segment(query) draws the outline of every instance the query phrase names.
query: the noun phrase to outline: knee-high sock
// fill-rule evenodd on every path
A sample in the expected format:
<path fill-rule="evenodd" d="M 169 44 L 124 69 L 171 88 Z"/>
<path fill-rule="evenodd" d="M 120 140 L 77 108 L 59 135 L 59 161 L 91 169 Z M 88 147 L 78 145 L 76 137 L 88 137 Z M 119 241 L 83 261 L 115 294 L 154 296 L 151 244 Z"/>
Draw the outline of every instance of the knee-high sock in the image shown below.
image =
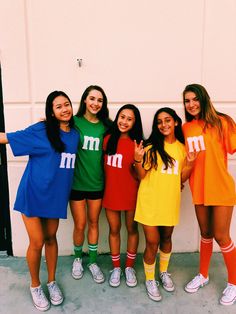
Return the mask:
<path fill-rule="evenodd" d="M 212 238 L 208 239 L 201 237 L 200 248 L 200 267 L 199 271 L 206 279 L 208 276 L 209 267 L 213 249 L 213 240 Z"/>
<path fill-rule="evenodd" d="M 171 252 L 169 253 L 165 253 L 160 250 L 160 255 L 159 268 L 160 272 L 167 272 L 168 267 L 170 258 L 171 256 Z"/>
<path fill-rule="evenodd" d="M 131 267 L 133 268 L 135 262 L 136 254 L 137 253 L 132 253 L 128 251 L 127 250 L 126 262 L 126 266 L 124 267 Z"/>
<path fill-rule="evenodd" d="M 221 247 L 220 248 L 224 258 L 225 263 L 227 268 L 228 274 L 228 283 L 235 285 L 236 285 L 236 249 L 234 244 L 232 240 L 226 245 Z"/>
<path fill-rule="evenodd" d="M 91 264 L 96 263 L 97 257 L 97 252 L 98 244 L 88 244 L 89 254 L 89 264 Z"/>
<path fill-rule="evenodd" d="M 74 249 L 75 257 L 78 258 L 82 258 L 82 252 L 83 244 L 79 246 L 74 245 Z"/>
<path fill-rule="evenodd" d="M 154 264 L 146 264 L 144 260 L 143 259 L 144 269 L 146 280 L 146 281 L 151 280 L 155 280 L 155 268 L 156 262 L 155 260 Z"/>

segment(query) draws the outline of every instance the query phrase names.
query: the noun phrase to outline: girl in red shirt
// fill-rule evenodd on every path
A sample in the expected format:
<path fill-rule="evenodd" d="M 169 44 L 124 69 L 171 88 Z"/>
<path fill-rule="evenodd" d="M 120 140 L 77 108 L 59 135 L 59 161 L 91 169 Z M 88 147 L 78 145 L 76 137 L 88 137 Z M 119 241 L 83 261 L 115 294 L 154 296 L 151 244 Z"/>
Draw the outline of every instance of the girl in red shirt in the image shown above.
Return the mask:
<path fill-rule="evenodd" d="M 127 104 L 120 108 L 113 123 L 111 130 L 104 140 L 103 148 L 104 152 L 105 189 L 104 191 L 103 206 L 106 210 L 106 214 L 110 229 L 109 232 L 109 241 L 113 266 L 109 282 L 110 286 L 115 287 L 120 285 L 121 268 L 120 261 L 120 241 L 121 219 L 121 212 L 125 211 L 125 219 L 128 236 L 127 241 L 127 254 L 125 270 L 126 282 L 128 286 L 133 287 L 137 285 L 137 281 L 134 269 L 134 265 L 138 244 L 139 237 L 137 224 L 134 220 L 137 192 L 139 183 L 135 175 L 135 171 L 133 166 L 134 162 L 134 140 L 140 143 L 143 134 L 141 118 L 138 108 L 131 104 Z"/>

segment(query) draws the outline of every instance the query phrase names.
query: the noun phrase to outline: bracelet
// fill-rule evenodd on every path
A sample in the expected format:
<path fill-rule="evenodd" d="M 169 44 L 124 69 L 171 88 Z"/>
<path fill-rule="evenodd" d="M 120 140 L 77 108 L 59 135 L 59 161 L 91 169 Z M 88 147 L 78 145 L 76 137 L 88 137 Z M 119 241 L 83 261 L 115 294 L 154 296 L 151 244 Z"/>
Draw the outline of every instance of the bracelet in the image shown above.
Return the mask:
<path fill-rule="evenodd" d="M 140 161 L 134 159 L 134 162 L 137 163 L 141 163 L 141 159 Z"/>

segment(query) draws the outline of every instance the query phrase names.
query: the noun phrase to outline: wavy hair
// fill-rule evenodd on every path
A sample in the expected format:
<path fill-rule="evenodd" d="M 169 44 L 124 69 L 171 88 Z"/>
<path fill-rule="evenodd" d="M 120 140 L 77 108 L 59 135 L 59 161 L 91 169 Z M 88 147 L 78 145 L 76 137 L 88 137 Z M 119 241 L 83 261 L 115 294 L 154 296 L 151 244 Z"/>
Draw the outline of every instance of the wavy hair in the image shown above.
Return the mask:
<path fill-rule="evenodd" d="M 157 126 L 158 115 L 163 112 L 168 113 L 174 120 L 177 124 L 175 127 L 175 131 L 174 131 L 176 139 L 180 141 L 180 142 L 184 144 L 184 136 L 182 130 L 182 121 L 181 119 L 174 110 L 168 107 L 163 107 L 158 110 L 155 114 L 153 120 L 152 129 L 151 133 L 149 137 L 145 142 L 145 146 L 151 145 L 150 149 L 147 151 L 144 160 L 148 160 L 148 163 L 150 163 L 150 170 L 153 166 L 153 168 L 157 169 L 158 164 L 157 159 L 157 152 L 160 155 L 162 160 L 165 165 L 165 170 L 169 166 L 173 166 L 174 162 L 174 158 L 169 155 L 165 150 L 164 147 L 164 143 L 165 137 L 159 130 Z"/>
<path fill-rule="evenodd" d="M 204 131 L 209 126 L 217 128 L 218 134 L 220 138 L 223 136 L 222 129 L 222 123 L 220 117 L 224 117 L 231 128 L 234 129 L 235 127 L 235 123 L 233 119 L 229 116 L 228 115 L 218 111 L 215 109 L 212 103 L 209 95 L 205 88 L 202 85 L 198 84 L 191 84 L 186 86 L 183 92 L 183 100 L 185 112 L 185 117 L 187 122 L 191 122 L 194 118 L 192 115 L 187 112 L 185 104 L 185 96 L 187 92 L 192 92 L 195 94 L 199 101 L 201 110 L 199 116 L 199 118 L 203 120 L 205 122 Z"/>

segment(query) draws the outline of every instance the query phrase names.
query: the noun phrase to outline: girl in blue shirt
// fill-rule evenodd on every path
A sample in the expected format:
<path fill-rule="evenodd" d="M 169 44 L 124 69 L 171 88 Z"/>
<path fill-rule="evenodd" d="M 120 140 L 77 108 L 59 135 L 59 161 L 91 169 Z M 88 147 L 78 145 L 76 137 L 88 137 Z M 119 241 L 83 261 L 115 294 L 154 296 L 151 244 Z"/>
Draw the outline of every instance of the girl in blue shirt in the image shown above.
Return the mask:
<path fill-rule="evenodd" d="M 46 104 L 46 120 L 30 126 L 24 130 L 10 133 L 0 133 L 0 144 L 5 144 L 9 143 L 13 152 L 14 156 L 19 156 L 28 155 L 29 159 L 18 189 L 14 209 L 21 212 L 22 216 L 29 238 L 29 246 L 27 252 L 27 260 L 31 278 L 31 285 L 30 289 L 34 305 L 38 310 L 45 311 L 51 306 L 43 291 L 40 282 L 39 273 L 42 251 L 45 245 L 45 255 L 48 273 L 48 281 L 47 285 L 49 293 L 50 300 L 53 305 L 60 305 L 63 301 L 63 295 L 55 280 L 55 276 L 58 253 L 58 248 L 56 235 L 59 224 L 59 218 L 67 218 L 67 206 L 72 183 L 75 160 L 79 138 L 79 134 L 73 127 L 73 113 L 71 101 L 67 95 L 61 91 L 54 91 L 47 97 Z"/>

